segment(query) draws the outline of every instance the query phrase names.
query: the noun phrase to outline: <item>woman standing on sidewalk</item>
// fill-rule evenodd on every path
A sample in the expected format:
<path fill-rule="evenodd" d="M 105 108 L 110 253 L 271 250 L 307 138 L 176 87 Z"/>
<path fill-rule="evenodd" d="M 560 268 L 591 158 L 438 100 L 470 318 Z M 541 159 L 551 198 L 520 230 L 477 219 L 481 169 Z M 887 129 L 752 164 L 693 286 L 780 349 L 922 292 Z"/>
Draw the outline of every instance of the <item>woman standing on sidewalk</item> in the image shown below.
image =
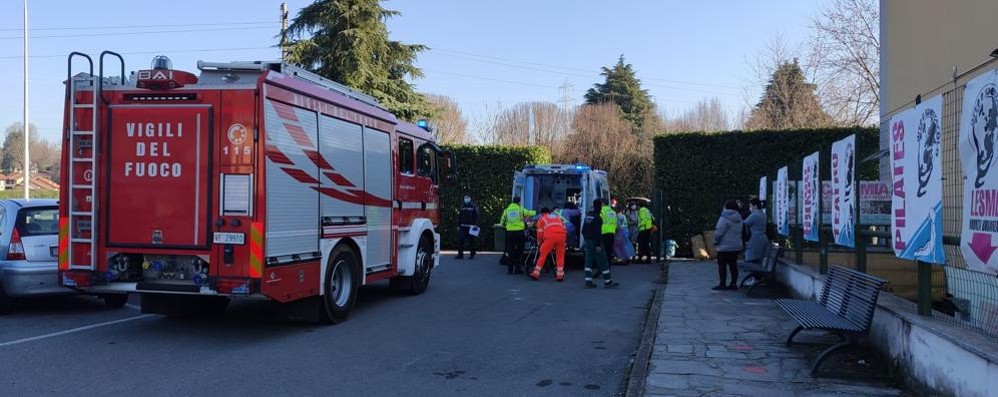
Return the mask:
<path fill-rule="evenodd" d="M 728 289 L 737 290 L 737 281 L 738 275 L 737 260 L 742 248 L 742 218 L 739 212 L 737 203 L 733 200 L 728 200 L 725 205 L 715 229 L 715 244 L 718 251 L 717 255 L 719 282 L 712 290 L 723 290 Z M 725 287 L 729 269 L 732 276 L 730 284 Z"/>
<path fill-rule="evenodd" d="M 766 235 L 766 228 L 767 220 L 765 212 L 763 212 L 761 201 L 757 198 L 750 199 L 750 206 L 751 214 L 745 219 L 744 224 L 748 231 L 750 237 L 746 244 L 745 261 L 758 263 L 762 261 L 766 247 L 769 243 L 769 239 Z"/>

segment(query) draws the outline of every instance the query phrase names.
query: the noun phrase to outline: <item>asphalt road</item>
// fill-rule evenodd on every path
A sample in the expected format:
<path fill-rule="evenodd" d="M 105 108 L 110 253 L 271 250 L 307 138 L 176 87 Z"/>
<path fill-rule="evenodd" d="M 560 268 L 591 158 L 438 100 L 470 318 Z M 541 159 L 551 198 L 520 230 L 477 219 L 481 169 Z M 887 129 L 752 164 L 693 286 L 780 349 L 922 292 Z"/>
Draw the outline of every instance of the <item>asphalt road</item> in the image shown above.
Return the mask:
<path fill-rule="evenodd" d="M 356 310 L 345 324 L 324 326 L 272 320 L 260 314 L 266 304 L 252 301 L 234 302 L 223 317 L 175 319 L 138 313 L 135 296 L 127 308 L 116 310 L 104 309 L 98 300 L 88 297 L 52 298 L 25 302 L 12 314 L 0 318 L 0 394 L 7 396 L 86 395 L 403 396 L 609 396 L 619 393 L 641 332 L 646 310 L 659 273 L 657 265 L 634 265 L 614 268 L 614 276 L 622 285 L 619 290 L 583 289 L 581 269 L 570 269 L 565 283 L 555 283 L 551 274 L 536 283 L 521 275 L 508 276 L 493 256 L 481 256 L 474 261 L 456 261 L 447 256 L 433 274 L 429 290 L 421 296 L 400 296 L 390 291 L 386 283 L 363 287 Z"/>

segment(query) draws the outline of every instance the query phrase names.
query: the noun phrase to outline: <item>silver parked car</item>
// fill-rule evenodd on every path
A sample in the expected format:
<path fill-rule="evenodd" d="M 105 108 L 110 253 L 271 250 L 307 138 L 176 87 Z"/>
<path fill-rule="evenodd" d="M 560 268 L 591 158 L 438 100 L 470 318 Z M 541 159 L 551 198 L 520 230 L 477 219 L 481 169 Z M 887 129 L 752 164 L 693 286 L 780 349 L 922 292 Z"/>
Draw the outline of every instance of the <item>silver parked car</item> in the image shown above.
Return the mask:
<path fill-rule="evenodd" d="M 53 199 L 35 199 L 29 200 L 16 199 L 12 200 L 0 200 L 0 315 L 13 309 L 13 298 L 73 294 L 73 290 L 60 286 L 57 277 L 58 239 L 59 218 L 57 201 Z M 124 306 L 127 295 L 104 296 L 107 306 L 117 307 Z"/>

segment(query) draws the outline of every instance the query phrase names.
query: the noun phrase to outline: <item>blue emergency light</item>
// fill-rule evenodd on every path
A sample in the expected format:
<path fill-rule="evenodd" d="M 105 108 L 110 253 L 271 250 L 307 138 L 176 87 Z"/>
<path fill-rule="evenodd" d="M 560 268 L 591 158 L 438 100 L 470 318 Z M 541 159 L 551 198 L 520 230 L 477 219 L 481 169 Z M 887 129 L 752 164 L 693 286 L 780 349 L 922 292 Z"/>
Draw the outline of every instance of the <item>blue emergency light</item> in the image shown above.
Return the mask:
<path fill-rule="evenodd" d="M 429 122 L 425 119 L 421 119 L 417 121 L 417 126 L 425 130 L 429 131 Z"/>

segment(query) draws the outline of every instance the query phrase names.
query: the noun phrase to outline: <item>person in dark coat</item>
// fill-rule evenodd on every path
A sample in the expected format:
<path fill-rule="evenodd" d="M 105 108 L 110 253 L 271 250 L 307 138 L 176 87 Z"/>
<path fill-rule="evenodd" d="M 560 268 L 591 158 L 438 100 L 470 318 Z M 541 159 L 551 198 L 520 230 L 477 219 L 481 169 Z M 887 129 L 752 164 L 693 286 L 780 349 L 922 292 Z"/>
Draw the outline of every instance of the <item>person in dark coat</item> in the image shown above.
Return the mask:
<path fill-rule="evenodd" d="M 740 199 L 736 199 L 736 203 L 738 207 L 738 211 L 744 221 L 746 219 L 751 215 L 751 212 L 749 206 L 745 202 Z"/>
<path fill-rule="evenodd" d="M 713 290 L 737 289 L 737 281 L 738 275 L 737 260 L 743 246 L 742 235 L 742 218 L 738 211 L 737 203 L 733 200 L 728 200 L 717 222 L 714 242 L 717 248 L 717 256 L 719 283 Z M 730 284 L 725 285 L 729 269 L 732 276 Z"/>
<path fill-rule="evenodd" d="M 593 203 L 593 210 L 587 213 L 584 219 L 582 229 L 584 241 L 584 252 L 585 288 L 597 288 L 593 280 L 597 277 L 602 276 L 605 288 L 615 288 L 619 286 L 618 282 L 613 281 L 610 272 L 610 265 L 607 259 L 602 240 L 602 218 L 601 216 L 603 204 L 601 199 L 595 199 Z"/>
<path fill-rule="evenodd" d="M 769 240 L 766 234 L 767 220 L 766 214 L 763 210 L 761 200 L 754 198 L 750 200 L 751 214 L 745 219 L 744 224 L 750 236 L 746 245 L 745 258 L 746 262 L 754 262 L 758 263 L 762 260 L 767 244 L 769 244 Z"/>
<path fill-rule="evenodd" d="M 472 201 L 471 197 L 466 195 L 464 199 L 463 205 L 458 215 L 459 232 L 458 253 L 455 259 L 459 260 L 464 258 L 464 251 L 467 246 L 470 250 L 470 254 L 469 259 L 474 260 L 476 253 L 476 236 L 471 235 L 472 228 L 478 228 L 479 215 L 479 211 Z"/>

